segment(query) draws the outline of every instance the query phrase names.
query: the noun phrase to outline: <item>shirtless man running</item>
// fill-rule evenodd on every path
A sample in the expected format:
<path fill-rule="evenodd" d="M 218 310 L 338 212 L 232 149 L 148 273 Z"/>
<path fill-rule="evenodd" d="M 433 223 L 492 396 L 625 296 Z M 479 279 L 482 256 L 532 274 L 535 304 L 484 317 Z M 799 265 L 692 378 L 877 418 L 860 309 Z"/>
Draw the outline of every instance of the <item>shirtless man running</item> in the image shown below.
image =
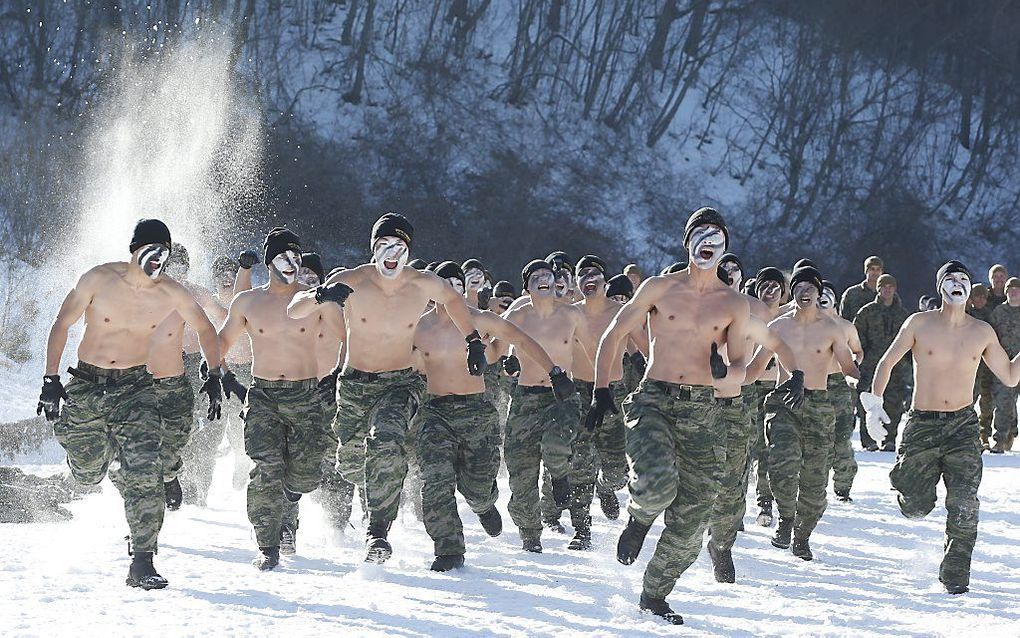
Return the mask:
<path fill-rule="evenodd" d="M 529 296 L 528 302 L 507 312 L 504 317 L 540 344 L 555 364 L 550 370 L 543 360 L 534 360 L 523 351 L 519 357 L 520 374 L 511 398 L 504 447 L 511 492 L 508 510 L 519 531 L 523 549 L 530 552 L 541 552 L 542 523 L 539 492 L 539 474 L 542 467 L 551 479 L 551 495 L 557 508 L 566 508 L 570 500 L 570 453 L 580 413 L 580 402 L 568 372 L 574 367 L 573 345 L 576 337 L 587 330 L 587 322 L 580 308 L 556 300 L 556 277 L 550 262 L 534 259 L 522 270 L 522 286 Z"/>
<path fill-rule="evenodd" d="M 851 438 L 855 424 L 854 407 L 857 403 L 855 390 L 848 386 L 837 361 L 833 359 L 829 369 L 828 391 L 830 400 L 836 414 L 832 463 L 833 479 L 833 489 L 837 500 L 841 502 L 853 502 L 849 494 L 858 469 L 852 445 Z M 859 364 L 863 359 L 863 351 L 856 328 L 852 322 L 846 320 L 838 314 L 838 299 L 836 290 L 831 282 L 823 280 L 823 289 L 818 301 L 818 306 L 822 313 L 830 318 L 843 328 L 846 339 L 846 346 L 851 352 L 855 363 Z"/>
<path fill-rule="evenodd" d="M 845 328 L 819 311 L 817 302 L 822 290 L 822 277 L 814 267 L 806 266 L 795 271 L 791 279 L 791 288 L 796 310 L 773 321 L 769 326 L 793 351 L 802 370 L 805 401 L 797 411 L 791 410 L 775 392 L 765 400 L 765 425 L 768 448 L 769 479 L 779 512 L 779 524 L 771 542 L 776 548 L 789 549 L 793 534 L 792 553 L 803 560 L 813 559 L 808 539 L 825 509 L 828 474 L 831 464 L 836 414 L 827 393 L 830 364 L 835 359 L 844 375 L 856 380 L 860 375 L 848 348 Z M 772 350 L 762 347 L 746 371 L 750 379 L 757 379 L 773 356 Z M 790 371 L 779 365 L 780 382 L 790 377 Z"/>
<path fill-rule="evenodd" d="M 214 328 L 191 293 L 178 283 L 161 275 L 172 245 L 169 229 L 158 219 L 142 219 L 137 223 L 130 243 L 131 261 L 101 264 L 85 272 L 63 301 L 47 340 L 45 377 L 37 411 L 44 412 L 47 420 L 56 420 L 54 434 L 67 453 L 67 462 L 75 479 L 84 484 L 96 485 L 105 477 L 112 462 L 117 462 L 109 475 L 122 496 L 130 534 L 129 554 L 133 556 L 126 584 L 148 590 L 165 588 L 168 582 L 156 572 L 152 560 L 164 515 L 164 492 L 161 459 L 161 430 L 157 399 L 151 375 L 146 369 L 153 333 L 173 311 L 197 331 L 206 360 L 218 363 L 220 351 Z M 65 391 L 58 372 L 70 327 L 85 314 L 85 331 L 78 349 L 78 365 L 68 370 L 73 377 Z M 200 390 L 210 398 L 209 418 L 218 417 L 221 389 L 217 367 Z"/>
<path fill-rule="evenodd" d="M 416 329 L 414 344 L 417 365 L 426 375 L 428 396 L 418 417 L 421 423 L 417 452 L 423 480 L 422 495 L 425 528 L 434 542 L 436 558 L 431 567 L 432 571 L 446 571 L 463 566 L 465 549 L 462 523 L 458 514 L 455 491 L 460 491 L 490 537 L 500 535 L 503 523 L 495 504 L 497 496 L 496 477 L 500 464 L 497 415 L 494 405 L 485 396 L 485 384 L 482 378 L 470 375 L 465 367 L 461 347 L 463 338 L 444 306 L 437 306 L 423 316 Z M 524 355 L 549 370 L 555 365 L 540 345 L 514 325 L 493 312 L 471 309 L 474 322 L 484 341 L 494 338 L 518 348 Z M 436 274 L 447 281 L 461 294 L 465 288 L 465 277 L 458 264 L 448 261 L 437 266 Z"/>
<path fill-rule="evenodd" d="M 423 386 L 420 375 L 412 369 L 414 331 L 430 300 L 444 307 L 466 343 L 467 367 L 472 375 L 481 376 L 486 368 L 485 345 L 475 328 L 465 298 L 434 273 L 406 268 L 414 230 L 408 219 L 396 213 L 385 213 L 373 226 L 371 238 L 372 262 L 331 275 L 323 286 L 296 295 L 287 312 L 296 319 L 323 312 L 341 322 L 345 359 L 337 384 L 337 408 L 333 428 L 338 438 L 337 467 L 347 481 L 364 487 L 369 515 L 367 562 L 383 563 L 393 553 L 387 535 L 397 515 L 409 454 L 405 444 L 408 428 L 420 402 Z"/>
<path fill-rule="evenodd" d="M 623 405 L 628 429 L 626 447 L 631 464 L 629 521 L 618 542 L 617 557 L 622 564 L 634 563 L 652 523 L 665 511 L 665 528 L 645 572 L 639 607 L 678 625 L 684 621 L 665 601 L 679 577 L 695 560 L 701 548 L 725 456 L 725 437 L 720 437 L 714 385 L 719 378 L 742 384 L 747 360 L 747 328 L 750 314 L 747 298 L 729 289 L 717 276 L 717 267 L 730 238 L 723 217 L 712 208 L 701 208 L 689 216 L 683 239 L 692 265 L 674 274 L 649 278 L 613 320 L 601 340 L 596 361 L 593 405 L 587 419 L 599 422 L 606 413 L 617 410 L 608 385 L 624 339 L 648 321 L 650 355 L 645 378 Z M 717 351 L 725 343 L 730 361 L 727 367 Z"/>
<path fill-rule="evenodd" d="M 1010 361 L 991 326 L 966 314 L 966 305 L 972 285 L 971 273 L 959 261 L 949 261 L 938 270 L 935 280 L 942 302 L 941 309 L 913 314 L 904 324 L 877 367 L 871 392 L 861 392 L 861 402 L 867 411 L 866 426 L 877 435 L 883 431 L 882 424 L 889 420 L 883 408 L 883 395 L 893 367 L 909 352 L 913 353 L 914 376 L 912 404 L 899 442 L 896 461 L 890 475 L 902 514 L 909 518 L 923 518 L 935 507 L 939 480 L 945 483 L 947 517 L 943 559 L 938 577 L 949 594 L 962 594 L 969 590 L 971 558 L 977 535 L 979 504 L 977 494 L 982 474 L 981 446 L 977 416 L 973 408 L 973 389 L 979 364 L 983 361 L 991 372 L 1010 388 L 1020 383 L 1020 353 Z"/>
<path fill-rule="evenodd" d="M 271 272 L 268 284 L 239 293 L 232 302 L 219 336 L 224 353 L 228 353 L 242 334 L 247 333 L 253 351 L 252 382 L 248 390 L 243 414 L 245 447 L 253 463 L 247 488 L 247 510 L 260 552 L 252 563 L 261 571 L 271 570 L 279 564 L 285 498 L 293 503 L 320 485 L 322 458 L 328 446 L 325 408 L 318 394 L 318 363 L 316 354 L 325 325 L 339 332 L 335 317 L 323 312 L 310 312 L 298 319 L 287 316 L 287 307 L 296 293 L 306 288 L 297 281 L 301 260 L 300 239 L 291 231 L 278 227 L 270 231 L 264 243 L 264 262 Z"/>

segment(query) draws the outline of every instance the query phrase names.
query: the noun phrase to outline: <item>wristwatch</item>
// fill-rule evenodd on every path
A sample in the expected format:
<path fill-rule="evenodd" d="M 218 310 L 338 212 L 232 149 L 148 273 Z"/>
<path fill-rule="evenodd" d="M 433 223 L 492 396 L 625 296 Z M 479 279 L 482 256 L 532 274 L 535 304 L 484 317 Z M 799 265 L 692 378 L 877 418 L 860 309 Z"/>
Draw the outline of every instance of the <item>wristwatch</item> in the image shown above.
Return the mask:
<path fill-rule="evenodd" d="M 564 372 L 559 366 L 555 366 L 550 370 L 549 375 L 551 377 L 553 377 L 564 373 Z"/>

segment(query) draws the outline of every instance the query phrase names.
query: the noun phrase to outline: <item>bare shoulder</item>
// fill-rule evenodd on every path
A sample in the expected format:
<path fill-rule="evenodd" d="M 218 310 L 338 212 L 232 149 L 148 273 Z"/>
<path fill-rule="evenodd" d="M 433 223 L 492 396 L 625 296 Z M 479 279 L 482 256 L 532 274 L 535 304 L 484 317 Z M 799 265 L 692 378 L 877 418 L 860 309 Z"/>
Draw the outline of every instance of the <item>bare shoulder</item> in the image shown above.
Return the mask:
<path fill-rule="evenodd" d="M 563 304 L 557 307 L 557 312 L 569 317 L 575 323 L 585 318 L 584 310 L 580 307 L 574 304 Z"/>
<path fill-rule="evenodd" d="M 358 266 L 338 272 L 327 279 L 327 283 L 343 282 L 353 288 L 359 283 L 365 281 L 367 276 L 376 271 L 374 264 L 363 264 Z"/>
<path fill-rule="evenodd" d="M 508 320 L 518 319 L 530 313 L 533 308 L 530 298 L 515 307 L 513 305 L 506 311 L 505 318 Z"/>
<path fill-rule="evenodd" d="M 749 306 L 749 312 L 753 315 L 765 322 L 768 322 L 770 318 L 770 311 L 767 305 L 759 299 L 745 295 L 745 296 Z"/>
<path fill-rule="evenodd" d="M 741 294 L 727 287 L 721 291 L 727 304 L 732 310 L 735 317 L 742 316 L 746 318 L 750 313 L 750 306 L 747 295 Z"/>
<path fill-rule="evenodd" d="M 93 290 L 98 286 L 105 284 L 123 277 L 126 271 L 126 262 L 112 262 L 95 266 L 82 273 L 78 280 L 76 287 L 79 291 L 89 290 Z"/>

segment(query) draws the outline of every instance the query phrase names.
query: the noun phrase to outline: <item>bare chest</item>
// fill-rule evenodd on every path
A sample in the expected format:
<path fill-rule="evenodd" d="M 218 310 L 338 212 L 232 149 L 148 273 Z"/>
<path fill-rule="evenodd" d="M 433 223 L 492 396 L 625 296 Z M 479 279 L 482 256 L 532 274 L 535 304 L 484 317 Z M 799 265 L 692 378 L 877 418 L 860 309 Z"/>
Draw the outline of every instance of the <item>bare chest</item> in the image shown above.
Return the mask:
<path fill-rule="evenodd" d="M 290 297 L 283 295 L 271 295 L 267 294 L 253 300 L 246 314 L 248 333 L 256 340 L 302 339 L 317 340 L 321 331 L 319 328 L 320 320 L 317 314 L 301 319 L 293 319 L 287 316 L 287 306 L 290 301 Z"/>
<path fill-rule="evenodd" d="M 657 302 L 649 314 L 650 337 L 656 340 L 666 338 L 670 340 L 719 341 L 725 336 L 727 328 L 733 319 L 727 307 L 716 300 L 701 298 L 692 293 L 672 295 L 668 299 Z"/>
<path fill-rule="evenodd" d="M 118 280 L 114 280 L 103 292 L 95 296 L 86 312 L 86 321 L 92 329 L 102 332 L 111 331 L 126 331 L 142 334 L 151 334 L 166 320 L 171 313 L 175 314 L 167 294 L 157 287 L 144 289 L 135 289 Z"/>
<path fill-rule="evenodd" d="M 964 328 L 947 328 L 940 326 L 926 326 L 916 332 L 912 355 L 919 365 L 931 371 L 949 371 L 963 366 L 977 366 L 983 352 L 984 340 L 978 332 Z"/>

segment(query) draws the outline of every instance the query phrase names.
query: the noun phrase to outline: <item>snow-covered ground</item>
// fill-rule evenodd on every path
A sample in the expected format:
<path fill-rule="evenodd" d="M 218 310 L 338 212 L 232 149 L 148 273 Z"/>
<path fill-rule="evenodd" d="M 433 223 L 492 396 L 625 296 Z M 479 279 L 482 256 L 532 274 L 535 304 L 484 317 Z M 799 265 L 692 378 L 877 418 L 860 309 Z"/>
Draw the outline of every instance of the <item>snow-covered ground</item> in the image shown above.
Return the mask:
<path fill-rule="evenodd" d="M 861 468 L 851 505 L 831 503 L 812 540 L 816 559 L 808 564 L 768 544 L 770 530 L 756 526 L 750 516 L 734 551 L 739 583 L 732 585 L 715 584 L 706 551 L 680 581 L 670 600 L 686 619 L 685 628 L 670 627 L 636 611 L 642 572 L 661 527 L 657 524 L 637 564 L 625 568 L 614 559 L 615 540 L 625 521 L 606 521 L 596 509 L 593 553 L 568 552 L 568 537 L 546 534 L 542 556 L 523 553 L 508 516 L 503 536 L 490 540 L 467 508 L 462 506 L 469 548 L 466 569 L 439 575 L 427 570 L 433 555 L 430 541 L 407 507 L 391 535 L 396 555 L 383 566 L 363 564 L 362 525 L 336 540 L 327 531 L 318 506 L 304 499 L 297 557 L 285 558 L 279 571 L 261 574 L 250 565 L 255 546 L 244 510 L 243 493 L 230 488 L 229 464 L 221 461 L 209 508 L 186 507 L 167 515 L 156 565 L 171 582 L 167 590 L 145 592 L 123 585 L 128 565 L 122 504 L 113 486 L 105 481 L 103 492 L 71 505 L 75 520 L 58 524 L 0 525 L 6 555 L 0 563 L 0 634 L 9 635 L 198 635 L 485 636 L 784 635 L 1020 635 L 1020 493 L 1020 455 L 985 456 L 980 533 L 973 566 L 972 592 L 956 598 L 943 593 L 937 581 L 945 513 L 941 507 L 921 522 L 899 517 L 887 478 L 893 454 L 857 452 Z M 44 473 L 61 470 L 59 465 L 23 465 L 25 470 Z M 504 513 L 507 495 L 504 479 L 500 507 Z"/>

